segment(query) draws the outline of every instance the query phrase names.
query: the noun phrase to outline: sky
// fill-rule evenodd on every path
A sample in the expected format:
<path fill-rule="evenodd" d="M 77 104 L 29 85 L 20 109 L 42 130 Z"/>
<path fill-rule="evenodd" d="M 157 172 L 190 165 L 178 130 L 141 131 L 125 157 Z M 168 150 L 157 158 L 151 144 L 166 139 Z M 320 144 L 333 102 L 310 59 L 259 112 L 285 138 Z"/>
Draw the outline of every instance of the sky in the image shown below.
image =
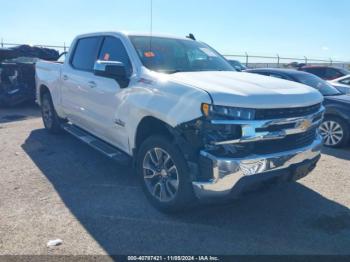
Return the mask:
<path fill-rule="evenodd" d="M 316 58 L 350 61 L 349 45 L 350 41 L 349 27 L 350 23 L 350 0 L 153 0 L 153 32 L 180 36 L 184 36 L 191 32 L 200 40 L 206 42 L 223 54 L 242 54 L 247 53 L 253 55 L 274 55 L 298 57 L 306 56 Z M 63 45 L 69 45 L 75 36 L 82 33 L 113 30 L 143 32 L 150 32 L 150 6 L 151 0 L 13 0 L 0 0 L 1 15 L 0 20 L 0 37 L 4 42 L 32 44 Z"/>

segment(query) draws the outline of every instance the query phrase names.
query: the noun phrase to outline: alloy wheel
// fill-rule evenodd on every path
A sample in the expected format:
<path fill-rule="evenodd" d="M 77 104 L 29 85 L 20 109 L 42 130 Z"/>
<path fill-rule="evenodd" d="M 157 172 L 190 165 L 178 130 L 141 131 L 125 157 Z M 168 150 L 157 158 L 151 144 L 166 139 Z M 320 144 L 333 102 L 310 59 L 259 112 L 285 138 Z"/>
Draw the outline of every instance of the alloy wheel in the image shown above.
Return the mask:
<path fill-rule="evenodd" d="M 179 185 L 179 176 L 177 168 L 173 160 L 168 152 L 163 149 L 159 148 L 151 148 L 145 155 L 143 162 L 143 175 L 146 186 L 149 192 L 158 200 L 162 202 L 168 202 L 174 199 L 178 191 Z"/>
<path fill-rule="evenodd" d="M 328 146 L 335 146 L 339 144 L 342 140 L 344 136 L 344 132 L 343 129 L 340 124 L 334 121 L 329 120 L 323 122 L 320 127 L 320 132 L 324 140 L 324 144 Z"/>

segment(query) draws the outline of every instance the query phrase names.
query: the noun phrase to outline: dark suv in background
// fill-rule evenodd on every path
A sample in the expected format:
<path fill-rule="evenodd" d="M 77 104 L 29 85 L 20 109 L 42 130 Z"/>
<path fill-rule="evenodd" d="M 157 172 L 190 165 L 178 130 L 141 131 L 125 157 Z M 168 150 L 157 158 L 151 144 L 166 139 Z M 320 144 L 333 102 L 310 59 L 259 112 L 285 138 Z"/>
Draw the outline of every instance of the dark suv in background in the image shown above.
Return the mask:
<path fill-rule="evenodd" d="M 346 146 L 350 138 L 350 95 L 345 95 L 343 94 L 327 82 L 312 74 L 295 70 L 285 69 L 262 68 L 260 69 L 254 69 L 246 70 L 246 72 L 264 75 L 282 79 L 301 83 L 312 87 L 318 90 L 324 97 L 324 105 L 326 109 L 325 113 L 325 117 L 320 127 L 320 132 L 324 140 L 324 145 L 331 147 L 339 147 Z"/>
<path fill-rule="evenodd" d="M 346 69 L 334 67 L 324 66 L 303 66 L 298 69 L 301 71 L 307 72 L 315 75 L 325 80 L 333 80 L 350 74 L 350 71 L 346 70 Z"/>

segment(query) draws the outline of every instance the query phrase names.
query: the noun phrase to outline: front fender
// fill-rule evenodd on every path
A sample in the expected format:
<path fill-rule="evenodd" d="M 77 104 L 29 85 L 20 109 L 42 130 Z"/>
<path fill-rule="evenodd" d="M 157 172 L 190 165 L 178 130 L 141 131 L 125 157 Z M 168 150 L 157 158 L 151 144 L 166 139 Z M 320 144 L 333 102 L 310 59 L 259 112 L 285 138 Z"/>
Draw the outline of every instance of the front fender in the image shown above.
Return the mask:
<path fill-rule="evenodd" d="M 202 116 L 201 107 L 201 103 L 211 103 L 211 100 L 208 94 L 204 91 L 177 84 L 164 83 L 150 84 L 137 82 L 138 83 L 127 88 L 119 98 L 120 102 L 120 106 L 116 114 L 116 119 L 122 120 L 125 124 L 125 128 L 128 134 L 130 155 L 135 146 L 136 132 L 138 125 L 144 117 L 150 116 L 160 120 L 165 123 L 174 128 L 181 124 L 198 118 Z"/>

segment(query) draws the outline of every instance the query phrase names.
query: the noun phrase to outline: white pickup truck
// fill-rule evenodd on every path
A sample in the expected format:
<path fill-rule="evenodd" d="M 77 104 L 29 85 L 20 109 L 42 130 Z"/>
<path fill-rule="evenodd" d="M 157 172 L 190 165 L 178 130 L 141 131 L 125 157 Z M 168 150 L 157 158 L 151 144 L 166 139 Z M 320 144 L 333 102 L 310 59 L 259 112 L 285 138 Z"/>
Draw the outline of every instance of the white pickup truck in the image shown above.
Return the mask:
<path fill-rule="evenodd" d="M 323 116 L 322 96 L 316 90 L 301 84 L 254 74 L 236 72 L 220 54 L 204 43 L 190 39 L 155 35 L 140 35 L 115 32 L 84 34 L 75 39 L 63 63 L 38 62 L 36 66 L 37 101 L 41 106 L 44 125 L 49 132 L 56 133 L 63 129 L 120 163 L 133 164 L 141 180 L 145 193 L 153 205 L 166 212 L 186 207 L 199 199 L 216 199 L 236 196 L 266 181 L 275 180 L 294 181 L 308 174 L 315 166 L 320 157 L 321 138 L 317 130 Z"/>

